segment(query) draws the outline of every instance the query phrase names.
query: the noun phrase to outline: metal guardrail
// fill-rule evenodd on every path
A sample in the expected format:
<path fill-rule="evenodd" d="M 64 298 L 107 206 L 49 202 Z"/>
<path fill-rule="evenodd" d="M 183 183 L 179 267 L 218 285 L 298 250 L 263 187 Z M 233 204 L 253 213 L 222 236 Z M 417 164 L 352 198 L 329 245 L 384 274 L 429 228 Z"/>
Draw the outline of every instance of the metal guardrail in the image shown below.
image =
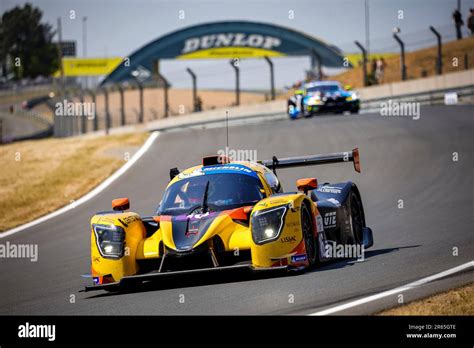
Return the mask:
<path fill-rule="evenodd" d="M 456 92 L 461 101 L 465 98 L 470 97 L 474 97 L 474 85 L 444 89 L 408 94 L 375 98 L 361 101 L 361 105 L 363 109 L 376 109 L 380 108 L 380 104 L 389 100 L 400 102 L 418 102 L 423 105 L 444 104 L 444 97 L 446 93 Z M 79 122 L 79 118 L 61 117 L 54 117 L 55 121 L 55 125 L 39 114 L 31 111 L 23 110 L 18 110 L 18 116 L 23 117 L 33 117 L 38 121 L 46 125 L 46 129 L 42 131 L 27 136 L 11 137 L 4 137 L 4 142 L 33 139 L 37 139 L 54 135 L 58 137 L 66 137 L 81 134 Z M 156 127 L 160 130 L 171 130 L 179 128 L 193 127 L 221 122 L 226 119 L 222 118 L 210 120 L 197 120 L 184 125 L 183 124 L 164 127 Z M 263 115 L 259 114 L 242 116 L 236 117 L 228 121 L 243 121 L 246 119 L 265 117 L 266 119 L 274 117 L 276 119 L 286 113 L 283 109 L 282 112 L 276 112 Z M 45 103 L 54 111 L 54 99 L 50 99 Z"/>
<path fill-rule="evenodd" d="M 36 121 L 45 125 L 46 126 L 52 126 L 51 122 L 46 118 L 39 113 L 31 110 L 19 109 L 15 109 L 14 114 L 14 116 L 17 116 L 27 118 L 32 118 Z"/>
<path fill-rule="evenodd" d="M 41 139 L 49 137 L 53 135 L 53 127 L 51 127 L 46 129 L 29 135 L 21 136 L 4 136 L 2 140 L 2 143 L 7 143 L 20 141 Z"/>
<path fill-rule="evenodd" d="M 390 96 L 365 100 L 361 100 L 362 107 L 367 109 L 379 107 L 381 103 L 386 101 L 391 100 L 399 102 L 418 102 L 423 105 L 427 105 L 440 104 L 444 103 L 444 97 L 446 93 L 450 93 L 455 92 L 458 94 L 458 98 L 461 99 L 474 96 L 474 85 L 469 85 L 469 86 L 450 88 L 409 94 Z"/>
<path fill-rule="evenodd" d="M 444 93 L 457 92 L 459 97 L 462 98 L 469 96 L 474 96 L 474 85 L 463 87 L 446 89 L 395 96 L 390 96 L 362 101 L 362 107 L 365 109 L 376 109 L 380 108 L 380 103 L 391 99 L 391 100 L 399 102 L 419 102 L 424 105 L 433 104 L 444 104 Z M 226 121 L 226 117 L 224 116 L 208 120 L 208 119 L 199 120 L 199 115 L 196 115 L 196 120 L 184 124 L 180 124 L 164 126 L 149 127 L 148 130 L 170 131 L 183 128 L 190 128 L 221 123 Z M 265 114 L 258 113 L 250 115 L 245 115 L 233 117 L 228 119 L 229 122 L 245 122 L 245 120 L 249 120 L 261 118 L 268 120 L 284 119 L 286 115 L 286 110 L 283 110 Z"/>

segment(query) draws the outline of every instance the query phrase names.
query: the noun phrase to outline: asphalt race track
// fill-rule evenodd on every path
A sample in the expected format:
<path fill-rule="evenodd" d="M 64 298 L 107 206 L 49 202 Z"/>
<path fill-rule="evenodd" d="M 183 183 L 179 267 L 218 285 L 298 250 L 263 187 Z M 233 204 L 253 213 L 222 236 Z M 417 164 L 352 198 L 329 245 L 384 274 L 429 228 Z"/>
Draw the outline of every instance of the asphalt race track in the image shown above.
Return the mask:
<path fill-rule="evenodd" d="M 474 260 L 474 188 L 473 184 L 474 106 L 422 106 L 420 120 L 404 117 L 383 117 L 378 114 L 323 116 L 294 121 L 282 120 L 229 128 L 230 147 L 234 149 L 257 149 L 259 159 L 342 151 L 360 147 L 362 174 L 355 173 L 351 164 L 345 163 L 323 166 L 279 170 L 279 176 L 286 190 L 294 191 L 296 178 L 314 176 L 322 183 L 352 180 L 360 186 L 368 223 L 374 231 L 375 246 L 366 253 L 365 261 L 342 260 L 330 263 L 310 272 L 290 276 L 270 275 L 258 277 L 244 273 L 229 274 L 215 279 L 205 276 L 188 279 L 177 279 L 155 284 L 147 284 L 133 292 L 118 294 L 102 292 L 79 292 L 89 280 L 80 277 L 89 271 L 89 218 L 97 211 L 109 210 L 111 199 L 125 196 L 130 198 L 132 210 L 147 215 L 151 215 L 169 178 L 169 169 L 176 166 L 181 169 L 199 163 L 203 157 L 226 147 L 226 131 L 222 128 L 194 129 L 161 133 L 149 151 L 128 171 L 98 196 L 73 210 L 4 239 L 0 243 L 39 243 L 39 260 L 35 263 L 28 260 L 0 259 L 0 314 L 231 314 L 308 314 L 352 300 L 394 288 Z M 469 282 L 474 280 L 474 269 L 471 269 L 404 293 L 405 301 Z M 337 314 L 369 314 L 397 304 L 398 296 L 393 295 Z M 452 160 L 453 152 L 460 154 L 457 163 Z M 403 210 L 398 207 L 399 199 L 403 200 Z M 458 248 L 458 255 L 453 257 L 453 248 Z M 75 302 L 71 303 L 71 295 L 75 295 Z"/>

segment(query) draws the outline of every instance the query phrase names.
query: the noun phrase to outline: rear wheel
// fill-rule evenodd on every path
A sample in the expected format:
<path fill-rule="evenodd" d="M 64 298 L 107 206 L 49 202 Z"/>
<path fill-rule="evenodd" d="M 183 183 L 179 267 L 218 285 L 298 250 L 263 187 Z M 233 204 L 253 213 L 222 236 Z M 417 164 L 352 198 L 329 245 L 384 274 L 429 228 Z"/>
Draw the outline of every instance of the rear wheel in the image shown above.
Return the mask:
<path fill-rule="evenodd" d="M 356 193 L 352 191 L 351 193 L 350 200 L 351 215 L 350 216 L 353 236 L 354 240 L 354 244 L 363 244 L 363 221 L 362 208 L 361 203 Z"/>
<path fill-rule="evenodd" d="M 316 262 L 317 258 L 317 247 L 316 242 L 314 237 L 313 226 L 311 215 L 306 205 L 304 203 L 301 210 L 301 225 L 303 238 L 305 243 L 305 247 L 308 261 L 309 263 L 309 267 L 313 266 Z"/>

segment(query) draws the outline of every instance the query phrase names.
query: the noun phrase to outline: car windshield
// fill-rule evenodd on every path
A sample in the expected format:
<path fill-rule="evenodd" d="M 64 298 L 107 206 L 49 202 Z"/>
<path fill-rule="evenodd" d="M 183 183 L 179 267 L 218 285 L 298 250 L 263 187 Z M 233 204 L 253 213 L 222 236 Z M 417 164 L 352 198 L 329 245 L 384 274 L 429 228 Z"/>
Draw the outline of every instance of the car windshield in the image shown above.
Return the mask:
<path fill-rule="evenodd" d="M 318 92 L 322 93 L 326 93 L 337 92 L 341 88 L 336 84 L 332 85 L 323 85 L 315 86 L 307 88 L 307 94 L 310 95 L 314 94 Z"/>
<path fill-rule="evenodd" d="M 201 206 L 203 201 L 208 181 L 209 182 L 206 202 L 210 211 L 220 211 L 235 208 L 246 205 L 252 205 L 265 197 L 265 194 L 260 180 L 256 177 L 247 174 L 229 173 L 219 174 L 211 174 L 194 176 L 178 181 L 169 187 L 165 192 L 160 206 L 158 209 L 158 215 L 173 215 L 186 214 Z"/>

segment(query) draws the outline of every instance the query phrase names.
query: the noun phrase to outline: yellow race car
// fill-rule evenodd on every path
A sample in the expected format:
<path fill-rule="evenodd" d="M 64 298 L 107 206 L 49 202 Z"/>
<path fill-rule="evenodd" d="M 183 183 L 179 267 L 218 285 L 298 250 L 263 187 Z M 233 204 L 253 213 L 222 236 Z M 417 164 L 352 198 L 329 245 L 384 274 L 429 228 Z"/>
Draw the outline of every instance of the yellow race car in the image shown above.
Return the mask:
<path fill-rule="evenodd" d="M 352 161 L 356 171 L 360 172 L 358 148 L 352 151 L 304 157 L 266 160 L 257 162 L 243 161 L 234 161 L 224 156 L 214 156 L 203 158 L 203 164 L 181 171 L 176 168 L 170 169 L 170 180 L 154 217 L 142 217 L 129 211 L 130 203 L 126 197 L 112 200 L 113 211 L 95 214 L 91 220 L 91 274 L 94 284 L 86 287 L 86 291 L 102 289 L 116 291 L 122 286 L 178 274 L 187 274 L 199 272 L 213 272 L 243 268 L 255 271 L 276 270 L 302 270 L 328 259 L 341 256 L 336 254 L 337 247 L 350 245 L 365 248 L 373 245 L 372 232 L 366 225 L 361 197 L 356 185 L 350 182 L 318 185 L 316 178 L 305 178 L 297 181 L 298 192 L 284 192 L 276 174 L 276 169 L 283 168 Z M 349 254 L 341 257 L 354 257 Z"/>

